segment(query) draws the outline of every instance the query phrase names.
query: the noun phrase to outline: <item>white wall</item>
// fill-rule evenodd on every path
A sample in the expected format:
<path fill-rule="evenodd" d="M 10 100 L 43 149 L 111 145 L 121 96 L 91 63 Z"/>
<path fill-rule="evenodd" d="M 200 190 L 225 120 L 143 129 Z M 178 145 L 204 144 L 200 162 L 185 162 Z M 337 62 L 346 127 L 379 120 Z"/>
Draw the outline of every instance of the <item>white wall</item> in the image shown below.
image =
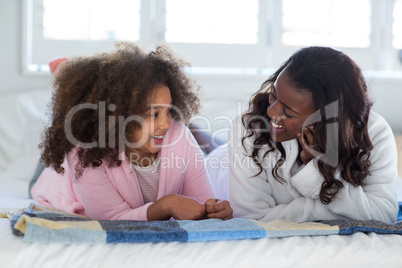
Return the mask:
<path fill-rule="evenodd" d="M 0 47 L 0 97 L 5 94 L 9 95 L 41 88 L 45 89 L 49 89 L 49 77 L 39 76 L 30 76 L 22 75 L 21 68 L 21 49 L 22 45 L 21 26 L 21 1 L 15 0 L 0 0 L 0 34 L 1 38 Z M 243 108 L 247 103 L 249 96 L 257 90 L 266 77 L 261 76 L 243 75 L 239 76 L 233 75 L 209 75 L 204 74 L 196 76 L 203 87 L 203 95 L 202 99 L 206 104 L 203 111 L 210 115 L 218 115 L 226 110 L 225 114 L 232 116 L 239 111 L 237 100 L 241 101 Z M 402 132 L 402 77 L 387 79 L 370 75 L 367 79 L 373 96 L 375 100 L 374 110 L 385 117 L 395 132 Z M 1 109 L 0 112 L 7 112 Z"/>
<path fill-rule="evenodd" d="M 399 80 L 392 83 L 388 83 L 387 81 L 379 82 L 372 82 L 368 80 L 369 85 L 374 101 L 374 105 L 373 110 L 380 114 L 387 120 L 394 132 L 398 134 L 402 134 L 402 79 L 397 79 Z"/>

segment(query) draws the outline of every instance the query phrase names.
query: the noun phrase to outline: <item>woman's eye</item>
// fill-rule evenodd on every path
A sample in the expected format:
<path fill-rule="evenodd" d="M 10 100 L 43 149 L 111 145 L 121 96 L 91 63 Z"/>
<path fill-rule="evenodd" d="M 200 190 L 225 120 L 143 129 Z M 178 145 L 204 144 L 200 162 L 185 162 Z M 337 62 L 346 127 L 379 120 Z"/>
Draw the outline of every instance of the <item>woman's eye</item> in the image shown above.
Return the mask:
<path fill-rule="evenodd" d="M 155 113 L 151 114 L 151 117 L 157 117 L 158 115 L 158 113 Z"/>
<path fill-rule="evenodd" d="M 289 118 L 292 118 L 293 116 L 288 114 L 284 108 L 284 115 Z"/>
<path fill-rule="evenodd" d="M 271 93 L 268 100 L 269 104 L 271 104 L 275 101 L 273 100 L 276 100 L 276 97 Z"/>

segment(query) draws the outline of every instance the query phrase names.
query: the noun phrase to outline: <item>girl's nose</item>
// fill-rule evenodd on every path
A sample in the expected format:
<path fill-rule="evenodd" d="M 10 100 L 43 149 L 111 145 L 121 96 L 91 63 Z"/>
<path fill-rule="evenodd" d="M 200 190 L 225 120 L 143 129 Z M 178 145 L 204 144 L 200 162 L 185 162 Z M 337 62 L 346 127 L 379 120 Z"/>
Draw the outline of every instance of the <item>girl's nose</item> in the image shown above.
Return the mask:
<path fill-rule="evenodd" d="M 161 121 L 160 120 L 159 128 L 166 131 L 170 128 L 172 120 L 171 116 L 169 115 L 165 115 Z"/>

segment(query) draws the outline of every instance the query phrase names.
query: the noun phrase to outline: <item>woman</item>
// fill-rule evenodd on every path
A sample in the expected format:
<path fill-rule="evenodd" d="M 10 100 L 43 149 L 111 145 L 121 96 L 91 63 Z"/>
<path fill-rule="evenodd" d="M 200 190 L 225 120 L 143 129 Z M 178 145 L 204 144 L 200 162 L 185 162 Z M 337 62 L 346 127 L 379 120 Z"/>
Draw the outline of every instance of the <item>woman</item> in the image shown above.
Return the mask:
<path fill-rule="evenodd" d="M 327 47 L 307 47 L 296 52 L 266 81 L 262 85 L 261 89 L 251 98 L 249 110 L 236 119 L 231 130 L 229 148 L 229 195 L 235 217 L 242 217 L 265 221 L 281 219 L 297 222 L 334 219 L 357 219 L 362 220 L 373 219 L 386 222 L 395 222 L 398 210 L 395 186 L 397 178 L 396 149 L 394 137 L 390 127 L 381 116 L 371 111 L 372 103 L 367 92 L 367 86 L 360 69 L 348 56 L 343 53 Z"/>

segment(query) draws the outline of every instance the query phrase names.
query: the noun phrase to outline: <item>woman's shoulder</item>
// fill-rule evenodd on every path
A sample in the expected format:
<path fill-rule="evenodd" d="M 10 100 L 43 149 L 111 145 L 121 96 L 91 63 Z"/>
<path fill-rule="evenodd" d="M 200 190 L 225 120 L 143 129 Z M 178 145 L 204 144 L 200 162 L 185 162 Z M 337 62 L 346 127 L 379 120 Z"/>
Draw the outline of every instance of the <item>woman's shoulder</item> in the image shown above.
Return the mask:
<path fill-rule="evenodd" d="M 395 140 L 393 132 L 387 121 L 380 115 L 379 114 L 372 111 L 371 111 L 369 116 L 368 125 L 368 133 L 375 150 L 379 150 L 378 145 L 381 144 L 381 148 L 385 148 L 391 149 L 391 147 L 395 147 Z"/>
<path fill-rule="evenodd" d="M 369 135 L 373 137 L 378 135 L 381 134 L 385 135 L 384 134 L 388 135 L 392 134 L 392 130 L 387 121 L 379 114 L 373 111 L 370 111 L 368 122 L 368 129 Z"/>

